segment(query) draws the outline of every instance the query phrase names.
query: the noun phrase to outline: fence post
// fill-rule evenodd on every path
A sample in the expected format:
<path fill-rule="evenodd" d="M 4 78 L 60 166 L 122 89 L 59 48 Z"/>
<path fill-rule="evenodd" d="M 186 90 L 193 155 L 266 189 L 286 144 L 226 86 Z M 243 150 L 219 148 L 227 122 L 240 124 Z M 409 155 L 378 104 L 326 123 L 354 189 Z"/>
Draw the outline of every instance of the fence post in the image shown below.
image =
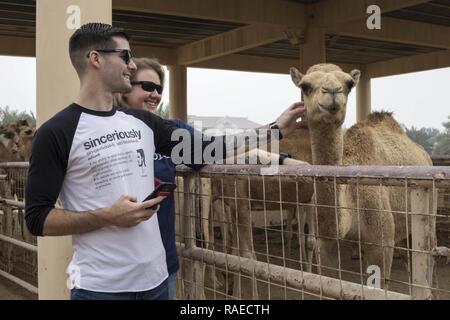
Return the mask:
<path fill-rule="evenodd" d="M 432 279 L 434 263 L 434 259 L 430 252 L 435 246 L 435 224 L 436 202 L 435 191 L 429 188 L 417 187 L 411 190 L 411 222 L 412 244 L 412 295 L 414 299 L 432 299 Z"/>
<path fill-rule="evenodd" d="M 196 234 L 195 229 L 195 216 L 194 212 L 195 196 L 195 178 L 191 176 L 185 176 L 183 182 L 184 202 L 183 206 L 184 210 L 183 240 L 185 245 L 184 249 L 188 250 L 196 247 L 195 238 Z M 201 262 L 192 259 L 189 261 L 183 261 L 184 281 L 184 299 L 191 300 L 204 299 L 203 273 L 202 271 Z"/>

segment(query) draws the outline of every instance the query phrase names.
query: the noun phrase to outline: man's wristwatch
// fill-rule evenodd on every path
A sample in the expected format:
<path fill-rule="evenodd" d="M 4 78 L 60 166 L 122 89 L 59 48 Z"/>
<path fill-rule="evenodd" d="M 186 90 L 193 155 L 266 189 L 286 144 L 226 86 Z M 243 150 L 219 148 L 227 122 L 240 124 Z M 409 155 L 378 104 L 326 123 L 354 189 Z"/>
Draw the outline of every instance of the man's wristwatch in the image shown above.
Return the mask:
<path fill-rule="evenodd" d="M 269 128 L 272 130 L 278 130 L 279 135 L 279 139 L 280 141 L 283 137 L 280 129 L 279 126 L 278 126 L 276 121 L 274 122 L 273 122 L 269 124 Z"/>
<path fill-rule="evenodd" d="M 284 160 L 287 158 L 291 158 L 291 157 L 288 153 L 280 152 L 279 157 L 279 165 L 283 165 Z"/>

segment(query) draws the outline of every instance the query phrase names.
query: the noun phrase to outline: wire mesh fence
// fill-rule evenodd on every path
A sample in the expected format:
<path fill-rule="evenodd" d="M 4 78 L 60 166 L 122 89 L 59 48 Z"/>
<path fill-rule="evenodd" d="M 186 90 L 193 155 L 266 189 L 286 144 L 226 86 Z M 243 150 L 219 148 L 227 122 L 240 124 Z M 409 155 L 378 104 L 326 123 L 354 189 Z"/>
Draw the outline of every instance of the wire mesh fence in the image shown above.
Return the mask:
<path fill-rule="evenodd" d="M 257 298 L 268 299 L 388 299 L 429 298 L 450 299 L 446 242 L 439 241 L 445 236 L 445 223 L 449 221 L 447 200 L 450 172 L 448 168 L 404 167 L 281 167 L 278 175 L 260 176 L 260 166 L 210 166 L 197 175 L 180 170 L 178 183 L 184 185 L 178 195 L 178 234 L 184 245 L 179 249 L 184 267 L 179 282 L 179 298 L 241 299 Z M 312 190 L 310 201 L 303 196 Z"/>
<path fill-rule="evenodd" d="M 12 280 L 26 283 L 25 284 L 31 291 L 36 292 L 38 267 L 37 262 L 37 239 L 30 234 L 25 224 L 23 203 L 24 201 L 26 179 L 28 163 L 0 163 L 0 270 L 4 276 L 12 276 Z"/>
<path fill-rule="evenodd" d="M 181 267 L 178 277 L 178 299 L 402 299 L 419 298 L 450 299 L 449 257 L 450 213 L 450 167 L 365 167 L 281 166 L 276 174 L 261 176 L 261 166 L 208 166 L 198 174 L 186 169 L 179 169 L 177 173 L 176 212 L 176 231 Z M 24 223 L 23 199 L 27 164 L 0 164 L 0 270 L 23 280 L 33 286 L 37 286 L 37 268 L 36 239 L 29 234 Z"/>

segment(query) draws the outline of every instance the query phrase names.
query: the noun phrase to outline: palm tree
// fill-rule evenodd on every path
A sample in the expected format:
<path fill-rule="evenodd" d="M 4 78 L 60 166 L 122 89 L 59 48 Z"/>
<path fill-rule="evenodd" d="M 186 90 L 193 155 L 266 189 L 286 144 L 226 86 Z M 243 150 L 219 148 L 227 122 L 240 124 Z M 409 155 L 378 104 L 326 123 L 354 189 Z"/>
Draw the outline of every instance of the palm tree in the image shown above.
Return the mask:
<path fill-rule="evenodd" d="M 436 155 L 450 155 L 450 121 L 442 123 L 445 129 L 445 131 L 441 134 L 440 134 L 437 140 L 435 145 L 434 152 L 432 152 Z M 449 121 L 450 120 L 450 116 L 448 116 Z"/>
<path fill-rule="evenodd" d="M 20 111 L 12 109 L 8 106 L 4 106 L 6 107 L 0 107 L 0 126 L 1 126 L 16 122 L 19 120 L 27 120 L 29 126 L 35 128 L 36 126 L 36 118 L 33 112 L 31 110 L 30 112 L 26 111 Z"/>
<path fill-rule="evenodd" d="M 439 130 L 435 128 L 426 128 L 424 127 L 419 129 L 413 126 L 412 125 L 411 129 L 405 128 L 406 133 L 409 138 L 415 142 L 420 145 L 430 154 L 432 154 L 434 149 L 435 141 L 440 134 Z"/>

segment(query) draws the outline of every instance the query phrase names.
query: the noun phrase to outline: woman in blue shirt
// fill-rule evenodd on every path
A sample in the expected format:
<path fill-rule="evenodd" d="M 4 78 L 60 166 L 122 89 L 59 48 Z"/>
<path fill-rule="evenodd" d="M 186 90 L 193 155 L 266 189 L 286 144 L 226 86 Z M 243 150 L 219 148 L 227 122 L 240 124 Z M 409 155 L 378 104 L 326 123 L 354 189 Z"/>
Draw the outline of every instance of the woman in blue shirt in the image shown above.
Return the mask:
<path fill-rule="evenodd" d="M 146 110 L 155 113 L 160 103 L 164 86 L 165 73 L 163 68 L 157 60 L 148 58 L 134 58 L 133 60 L 137 66 L 137 70 L 132 77 L 131 82 L 133 86 L 132 91 L 126 94 L 120 94 L 116 96 L 118 104 L 123 107 Z M 179 263 L 176 249 L 175 226 L 175 207 L 174 196 L 173 194 L 160 204 L 160 208 L 157 214 L 162 240 L 166 253 L 167 266 L 169 275 L 168 282 L 169 299 L 173 301 L 176 290 L 176 275 L 179 268 Z M 168 182 L 174 182 L 176 173 L 175 165 L 171 160 L 171 158 L 160 154 L 155 154 L 154 161 L 154 166 L 155 178 L 161 181 Z M 167 120 L 177 127 L 193 131 L 194 128 L 177 119 Z M 201 169 L 203 165 L 190 165 L 190 167 L 196 170 Z"/>

